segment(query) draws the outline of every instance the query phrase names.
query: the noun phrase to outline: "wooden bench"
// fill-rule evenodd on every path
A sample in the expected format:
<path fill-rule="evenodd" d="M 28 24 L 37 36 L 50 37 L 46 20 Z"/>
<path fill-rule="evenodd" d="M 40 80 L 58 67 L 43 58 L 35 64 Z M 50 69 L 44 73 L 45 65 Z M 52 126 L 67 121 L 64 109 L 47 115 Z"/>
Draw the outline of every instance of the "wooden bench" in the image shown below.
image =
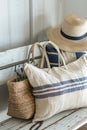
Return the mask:
<path fill-rule="evenodd" d="M 39 130 L 75 130 L 77 129 L 86 123 L 87 123 L 87 108 L 81 108 L 83 109 L 79 109 L 71 110 L 60 113 L 45 121 L 37 124 L 38 123 L 32 123 L 32 120 L 25 120 L 13 118 L 6 116 L 8 117 L 4 118 L 4 121 L 2 121 L 0 120 L 0 130 L 32 130 L 38 129 Z M 17 65 L 25 63 L 27 60 L 27 54 L 31 46 L 31 45 L 27 46 L 26 46 L 14 49 L 8 50 L 4 52 L 0 52 L 0 90 L 2 89 L 2 85 L 5 84 L 6 84 L 7 80 L 8 80 L 13 77 L 14 77 L 14 66 Z M 35 54 L 37 61 L 40 56 L 40 52 L 37 47 L 35 51 L 37 53 Z M 4 111 L 7 111 L 7 107 L 3 109 L 5 110 L 0 109 L 0 118 L 2 118 L 2 114 L 5 115 Z M 2 104 L 3 101 L 3 99 L 0 99 L 0 103 Z M 1 94 L 4 96 L 5 96 L 4 93 Z M 3 106 L 2 105 L 0 106 L 1 107 L 3 108 Z M 45 43 L 40 43 L 43 44 Z M 40 128 L 37 128 L 38 127 Z"/>

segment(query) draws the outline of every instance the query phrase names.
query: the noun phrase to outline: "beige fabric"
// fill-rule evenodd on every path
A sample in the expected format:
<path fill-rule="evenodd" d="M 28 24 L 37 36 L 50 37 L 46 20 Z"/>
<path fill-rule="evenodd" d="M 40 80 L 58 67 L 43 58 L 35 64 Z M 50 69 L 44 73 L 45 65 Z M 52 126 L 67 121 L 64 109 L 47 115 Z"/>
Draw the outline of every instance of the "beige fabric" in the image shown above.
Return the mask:
<path fill-rule="evenodd" d="M 79 37 L 87 33 L 87 21 L 83 18 L 77 16 L 73 14 L 74 15 L 70 15 L 65 18 L 61 26 L 61 27 L 52 28 L 48 29 L 47 34 L 48 39 L 52 41 L 57 45 L 59 46 L 59 48 L 68 52 L 74 52 L 87 51 L 87 36 L 84 38 L 80 40 L 74 40 L 68 39 L 63 36 L 60 31 L 61 31 L 62 28 L 62 30 L 66 35 L 75 37 Z"/>
<path fill-rule="evenodd" d="M 60 67 L 53 67 L 51 70 L 50 68 L 46 69 L 40 69 L 30 64 L 26 64 L 24 69 L 30 82 L 33 87 L 33 93 L 35 97 L 36 109 L 36 110 L 33 122 L 34 121 L 41 121 L 49 118 L 53 116 L 53 115 L 65 110 L 77 108 L 83 107 L 87 107 L 87 68 L 87 56 L 85 55 L 81 57 L 76 61 L 68 64 L 68 65 Z"/>

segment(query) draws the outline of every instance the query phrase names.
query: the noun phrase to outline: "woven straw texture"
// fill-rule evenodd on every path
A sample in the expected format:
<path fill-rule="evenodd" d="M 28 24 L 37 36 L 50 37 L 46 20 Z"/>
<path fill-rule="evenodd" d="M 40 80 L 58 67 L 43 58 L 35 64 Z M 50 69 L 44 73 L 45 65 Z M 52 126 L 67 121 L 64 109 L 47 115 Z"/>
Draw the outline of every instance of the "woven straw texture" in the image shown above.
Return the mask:
<path fill-rule="evenodd" d="M 13 117 L 25 119 L 33 118 L 32 117 L 34 114 L 34 107 L 35 109 L 34 102 L 34 98 L 31 91 L 31 88 L 27 79 L 19 82 L 15 82 L 15 78 L 14 80 L 11 80 L 7 82 L 9 94 L 8 105 L 8 112 L 7 114 Z"/>
<path fill-rule="evenodd" d="M 70 15 L 65 18 L 64 19 L 61 26 L 59 27 L 51 28 L 47 30 L 47 38 L 53 42 L 61 49 L 68 52 L 76 52 L 87 51 L 87 38 L 86 34 L 87 30 L 87 20 L 81 17 L 77 16 L 73 14 L 71 15 Z M 73 38 L 78 38 L 79 37 L 81 38 L 77 40 L 73 39 Z M 67 37 L 66 37 L 62 34 L 64 33 L 66 35 L 70 37 Z M 62 30 L 63 33 L 61 33 Z M 73 37 L 72 39 L 71 36 L 72 37 Z"/>

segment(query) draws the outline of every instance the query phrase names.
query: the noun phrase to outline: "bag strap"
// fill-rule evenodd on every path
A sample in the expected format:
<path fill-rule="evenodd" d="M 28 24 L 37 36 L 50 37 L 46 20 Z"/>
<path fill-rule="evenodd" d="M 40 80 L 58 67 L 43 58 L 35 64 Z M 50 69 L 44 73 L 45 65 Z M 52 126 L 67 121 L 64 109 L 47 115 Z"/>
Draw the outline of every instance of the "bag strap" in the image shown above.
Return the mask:
<path fill-rule="evenodd" d="M 59 61 L 58 62 L 60 66 L 60 57 L 61 57 L 63 64 L 65 67 L 66 68 L 67 68 L 64 58 L 61 53 L 58 46 L 51 41 L 48 41 L 44 44 L 43 49 L 43 57 L 42 55 L 43 58 L 42 59 L 41 68 L 43 68 L 44 59 L 46 59 L 47 67 L 50 68 L 50 64 L 46 51 L 46 47 L 49 43 L 50 44 L 57 50 L 59 58 Z"/>
<path fill-rule="evenodd" d="M 28 63 L 30 63 L 30 56 L 32 53 L 32 60 L 35 65 L 35 53 L 34 55 L 35 51 L 35 47 L 38 46 L 40 48 L 41 54 L 43 51 L 42 52 L 41 49 L 43 50 L 43 46 L 38 42 L 37 42 L 35 43 L 31 46 L 31 47 L 29 51 L 28 58 Z M 40 66 L 41 66 L 41 65 L 40 64 Z"/>

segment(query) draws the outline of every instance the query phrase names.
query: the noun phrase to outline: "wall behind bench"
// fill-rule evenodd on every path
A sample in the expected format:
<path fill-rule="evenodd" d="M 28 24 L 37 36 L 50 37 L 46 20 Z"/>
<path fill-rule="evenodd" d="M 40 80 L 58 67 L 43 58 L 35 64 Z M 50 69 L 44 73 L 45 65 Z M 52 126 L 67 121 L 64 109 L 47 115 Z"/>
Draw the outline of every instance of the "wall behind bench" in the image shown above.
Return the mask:
<path fill-rule="evenodd" d="M 55 26 L 58 25 L 58 20 L 60 16 L 59 15 L 59 1 L 61 0 L 36 0 L 38 1 L 34 0 L 0 0 L 0 51 L 5 51 L 5 50 L 14 48 L 22 46 L 27 45 L 36 41 L 37 41 L 37 37 L 38 33 L 39 33 L 44 30 L 51 26 Z"/>
<path fill-rule="evenodd" d="M 86 4 L 87 6 L 87 0 L 76 0 L 53 0 L 32 0 L 0 0 L 0 51 L 5 51 L 5 50 L 14 48 L 30 44 L 31 43 L 33 43 L 38 40 L 38 35 L 43 32 L 47 30 L 49 27 L 53 27 L 58 26 L 60 25 L 64 17 L 69 14 L 74 13 L 76 14 L 84 17 L 87 18 L 87 9 Z"/>
<path fill-rule="evenodd" d="M 10 48 L 10 49 L 13 48 L 29 44 L 30 34 L 29 29 L 30 31 L 30 27 L 29 23 L 30 25 L 29 16 L 29 0 L 0 0 L 0 51 L 3 51 Z"/>

